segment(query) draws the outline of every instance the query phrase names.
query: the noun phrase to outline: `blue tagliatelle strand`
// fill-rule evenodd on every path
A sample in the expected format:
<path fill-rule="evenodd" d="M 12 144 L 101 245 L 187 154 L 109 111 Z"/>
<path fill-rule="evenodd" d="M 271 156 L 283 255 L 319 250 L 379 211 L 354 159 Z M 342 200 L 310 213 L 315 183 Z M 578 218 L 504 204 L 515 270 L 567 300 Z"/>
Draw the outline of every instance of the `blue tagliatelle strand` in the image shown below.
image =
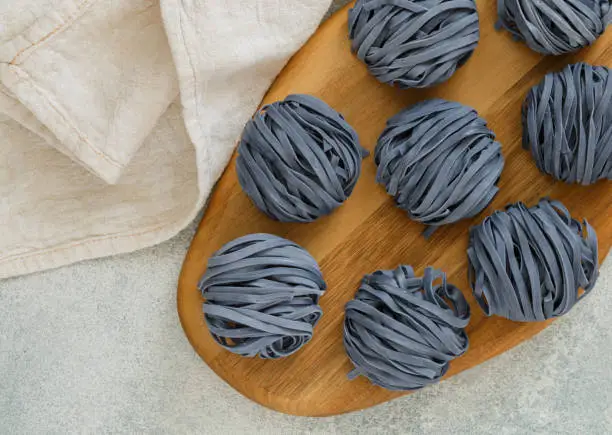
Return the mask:
<path fill-rule="evenodd" d="M 541 321 L 566 314 L 582 297 L 588 294 L 595 284 L 598 274 L 598 247 L 596 232 L 585 220 L 583 224 L 571 217 L 568 211 L 560 202 L 543 199 L 536 206 L 529 208 L 522 203 L 513 204 L 504 211 L 499 211 L 486 218 L 480 225 L 471 228 L 468 252 L 470 280 L 474 296 L 487 315 L 497 315 L 516 321 Z"/>
<path fill-rule="evenodd" d="M 474 0 L 357 0 L 354 7 L 349 11 L 349 36 L 352 41 L 352 50 L 367 66 L 369 70 L 379 81 L 403 88 L 421 88 L 433 86 L 447 80 L 468 60 L 479 42 L 479 18 Z"/>
<path fill-rule="evenodd" d="M 603 179 L 612 179 L 612 78 L 609 68 L 602 66 L 593 66 L 583 63 L 577 63 L 566 67 L 559 72 L 547 74 L 541 82 L 530 90 L 523 105 L 523 147 L 530 150 L 537 166 L 541 171 L 568 183 L 577 183 L 588 185 Z"/>
<path fill-rule="evenodd" d="M 378 166 L 377 182 L 385 186 L 387 193 L 393 196 L 398 206 L 407 212 L 412 219 L 430 226 L 427 235 L 440 226 L 456 222 L 480 213 L 492 200 L 498 191 L 497 183 L 500 177 L 504 164 L 500 145 L 484 120 L 471 108 L 458 103 L 439 99 L 431 99 L 410 106 L 390 119 L 379 139 L 375 152 L 375 162 Z"/>
<path fill-rule="evenodd" d="M 344 346 L 355 368 L 348 376 L 352 379 L 361 375 L 369 379 L 372 383 L 391 390 L 414 390 L 439 381 L 448 370 L 450 361 L 466 352 L 468 347 L 468 338 L 464 329 L 470 321 L 470 308 L 460 290 L 446 282 L 446 274 L 428 266 L 423 277 L 416 277 L 411 266 L 401 266 L 394 270 L 378 271 L 364 277 L 354 299 L 347 303 L 345 310 L 344 335 Z"/>
<path fill-rule="evenodd" d="M 338 112 L 319 99 L 308 95 L 290 95 L 285 100 L 263 107 L 246 125 L 239 145 L 236 166 L 239 181 L 243 189 L 259 209 L 275 220 L 286 222 L 310 222 L 331 212 L 345 201 L 352 192 L 360 175 L 362 158 L 368 154 L 360 145 L 357 134 Z"/>
<path fill-rule="evenodd" d="M 506 28 L 517 40 L 524 41 L 534 51 L 544 54 L 559 55 L 575 51 L 591 44 L 604 32 L 612 17 L 612 12 L 610 6 L 610 0 L 497 0 L 498 8 L 498 19 L 497 28 Z"/>
<path fill-rule="evenodd" d="M 326 287 L 317 263 L 303 248 L 288 240 L 269 234 L 253 234 L 236 239 L 225 245 L 209 259 L 207 269 L 198 286 L 206 300 L 203 306 L 206 324 L 215 341 L 231 352 L 247 357 L 257 356 L 267 359 L 285 357 L 295 352 L 311 340 L 314 327 L 323 314 L 318 302 Z"/>

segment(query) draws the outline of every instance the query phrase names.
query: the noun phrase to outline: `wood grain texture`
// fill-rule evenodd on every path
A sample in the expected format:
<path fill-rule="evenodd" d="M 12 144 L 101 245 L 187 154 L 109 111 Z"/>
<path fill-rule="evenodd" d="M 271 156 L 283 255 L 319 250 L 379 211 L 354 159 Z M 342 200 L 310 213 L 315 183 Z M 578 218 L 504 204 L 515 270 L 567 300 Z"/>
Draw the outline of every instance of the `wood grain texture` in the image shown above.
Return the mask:
<path fill-rule="evenodd" d="M 501 192 L 489 207 L 477 217 L 439 230 L 427 241 L 420 235 L 425 227 L 410 220 L 375 181 L 376 168 L 372 157 L 364 161 L 362 175 L 352 195 L 345 204 L 331 215 L 310 224 L 286 224 L 275 222 L 260 213 L 241 190 L 235 172 L 235 155 L 217 186 L 185 261 L 178 285 L 178 312 L 187 336 L 197 352 L 216 373 L 244 395 L 267 407 L 290 414 L 317 416 L 331 415 L 366 408 L 403 395 L 374 386 L 362 376 L 350 382 L 345 377 L 352 367 L 342 344 L 343 307 L 353 296 L 363 275 L 378 269 L 391 269 L 400 264 L 411 264 L 419 274 L 429 264 L 447 272 L 449 280 L 463 290 L 472 307 L 472 319 L 468 328 L 470 350 L 452 363 L 448 377 L 474 366 L 517 345 L 545 328 L 549 323 L 516 323 L 495 317 L 485 318 L 472 296 L 467 282 L 467 260 L 468 228 L 479 222 L 487 215 L 511 202 L 523 201 L 531 206 L 544 196 L 562 200 L 575 218 L 587 218 L 597 231 L 600 242 L 600 262 L 607 255 L 612 241 L 612 183 L 603 181 L 588 187 L 566 185 L 538 172 L 528 152 L 521 148 L 521 104 L 529 88 L 543 78 L 544 74 L 580 60 L 612 67 L 612 31 L 608 32 L 592 46 L 574 55 L 544 58 L 511 39 L 508 34 L 495 32 L 496 6 L 493 0 L 477 0 L 480 15 L 481 41 L 473 57 L 446 83 L 433 89 L 401 91 L 378 83 L 351 53 L 347 33 L 347 7 L 329 19 L 287 65 L 264 98 L 263 104 L 279 100 L 292 93 L 308 93 L 321 98 L 344 115 L 357 130 L 363 145 L 372 152 L 387 119 L 411 103 L 434 96 L 454 100 L 474 107 L 485 118 L 501 143 L 506 164 L 500 183 Z M 241 358 L 219 347 L 210 336 L 204 323 L 201 297 L 196 286 L 210 255 L 231 239 L 253 232 L 268 232 L 289 238 L 306 248 L 319 262 L 329 289 L 321 300 L 324 316 L 316 328 L 313 340 L 290 358 L 272 361 Z"/>

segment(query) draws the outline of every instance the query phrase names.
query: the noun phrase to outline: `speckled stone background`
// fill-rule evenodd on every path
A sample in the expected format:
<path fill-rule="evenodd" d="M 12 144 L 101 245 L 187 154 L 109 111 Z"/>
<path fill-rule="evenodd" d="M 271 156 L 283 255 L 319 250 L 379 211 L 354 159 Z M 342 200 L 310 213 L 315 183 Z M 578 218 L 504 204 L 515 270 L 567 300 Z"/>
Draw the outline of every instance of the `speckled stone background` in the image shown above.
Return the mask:
<path fill-rule="evenodd" d="M 194 352 L 184 336 L 176 314 L 175 291 L 180 267 L 195 228 L 195 224 L 163 245 L 126 255 L 82 263 L 69 267 L 0 282 L 0 434 L 73 433 L 200 433 L 212 434 L 239 433 L 342 433 L 521 434 L 532 433 L 597 434 L 612 433 L 612 300 L 612 258 L 608 257 L 594 293 L 567 315 L 532 340 L 495 359 L 433 387 L 366 411 L 323 419 L 291 417 L 267 410 L 245 399 L 217 377 Z"/>

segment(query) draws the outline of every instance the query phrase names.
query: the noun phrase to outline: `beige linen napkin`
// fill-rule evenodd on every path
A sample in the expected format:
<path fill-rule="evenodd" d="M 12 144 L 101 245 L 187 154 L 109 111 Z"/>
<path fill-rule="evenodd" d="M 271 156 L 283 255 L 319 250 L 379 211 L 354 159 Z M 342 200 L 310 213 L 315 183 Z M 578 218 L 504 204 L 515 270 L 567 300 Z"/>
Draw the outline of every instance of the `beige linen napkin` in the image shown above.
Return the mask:
<path fill-rule="evenodd" d="M 0 278 L 61 266 L 76 261 L 131 251 L 166 240 L 186 226 L 195 217 L 227 163 L 242 127 L 281 68 L 314 30 L 329 5 L 329 0 L 188 0 L 176 1 L 126 0 L 24 0 L 20 2 L 0 1 L 0 224 Z"/>

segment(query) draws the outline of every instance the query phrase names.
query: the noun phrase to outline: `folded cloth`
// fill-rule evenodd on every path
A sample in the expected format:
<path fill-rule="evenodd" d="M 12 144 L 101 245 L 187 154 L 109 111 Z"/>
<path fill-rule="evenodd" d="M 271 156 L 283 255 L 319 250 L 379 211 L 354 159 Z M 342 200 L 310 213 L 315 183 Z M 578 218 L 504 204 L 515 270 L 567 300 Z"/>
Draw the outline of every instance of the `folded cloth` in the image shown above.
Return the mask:
<path fill-rule="evenodd" d="M 289 58 L 314 31 L 328 7 L 330 0 L 180 0 L 25 0 L 0 4 L 0 223 L 0 279 L 64 265 L 77 261 L 135 250 L 167 240 L 187 225 L 197 214 L 228 161 L 243 125 L 256 109 L 269 85 Z"/>

